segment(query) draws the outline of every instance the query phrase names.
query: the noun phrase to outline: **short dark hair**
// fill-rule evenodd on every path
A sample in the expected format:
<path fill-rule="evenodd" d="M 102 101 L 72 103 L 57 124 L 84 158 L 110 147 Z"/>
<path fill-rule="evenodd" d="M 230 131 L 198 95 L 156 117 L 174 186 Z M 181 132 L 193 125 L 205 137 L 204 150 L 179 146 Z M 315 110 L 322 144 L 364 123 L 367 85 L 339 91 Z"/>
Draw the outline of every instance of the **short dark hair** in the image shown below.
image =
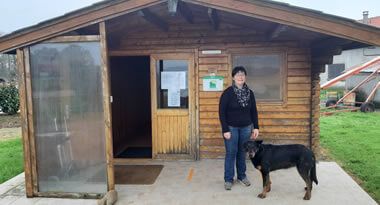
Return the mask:
<path fill-rule="evenodd" d="M 242 66 L 236 66 L 232 71 L 232 76 L 233 78 L 236 74 L 236 73 L 240 72 L 244 72 L 245 75 L 247 75 L 247 73 L 246 69 Z"/>

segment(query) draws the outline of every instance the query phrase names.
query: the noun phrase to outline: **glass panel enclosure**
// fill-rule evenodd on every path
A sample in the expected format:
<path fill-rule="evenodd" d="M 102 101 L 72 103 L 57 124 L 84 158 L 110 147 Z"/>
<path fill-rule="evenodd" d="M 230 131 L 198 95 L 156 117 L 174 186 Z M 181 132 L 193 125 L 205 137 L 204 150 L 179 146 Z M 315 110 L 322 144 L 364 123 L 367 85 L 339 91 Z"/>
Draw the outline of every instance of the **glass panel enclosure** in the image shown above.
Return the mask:
<path fill-rule="evenodd" d="M 233 66 L 244 66 L 247 70 L 247 77 L 246 81 L 249 87 L 254 90 L 256 99 L 260 100 L 273 101 L 279 101 L 283 100 L 282 92 L 283 76 L 281 76 L 281 69 L 283 65 L 282 55 L 278 54 L 257 54 L 253 55 L 237 55 L 233 57 Z"/>
<path fill-rule="evenodd" d="M 30 47 L 30 56 L 32 87 L 33 115 L 36 145 L 38 180 L 39 192 L 98 193 L 105 193 L 107 189 L 104 121 L 103 111 L 100 48 L 99 42 L 75 42 L 71 43 L 44 43 Z"/>
<path fill-rule="evenodd" d="M 156 65 L 157 73 L 157 105 L 159 109 L 166 108 L 178 108 L 187 109 L 188 107 L 189 96 L 188 95 L 188 60 L 158 60 Z"/>

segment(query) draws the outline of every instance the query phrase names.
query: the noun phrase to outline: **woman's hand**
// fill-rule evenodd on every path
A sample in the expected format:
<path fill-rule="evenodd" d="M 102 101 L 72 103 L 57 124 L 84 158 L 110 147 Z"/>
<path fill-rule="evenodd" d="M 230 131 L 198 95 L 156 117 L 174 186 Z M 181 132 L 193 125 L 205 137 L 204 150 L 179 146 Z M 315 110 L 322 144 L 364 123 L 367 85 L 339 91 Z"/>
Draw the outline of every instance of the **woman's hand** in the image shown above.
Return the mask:
<path fill-rule="evenodd" d="M 251 139 L 255 140 L 259 135 L 259 129 L 254 129 L 251 134 Z"/>
<path fill-rule="evenodd" d="M 227 140 L 229 140 L 231 137 L 231 132 L 225 132 L 224 134 L 223 132 L 223 137 Z"/>

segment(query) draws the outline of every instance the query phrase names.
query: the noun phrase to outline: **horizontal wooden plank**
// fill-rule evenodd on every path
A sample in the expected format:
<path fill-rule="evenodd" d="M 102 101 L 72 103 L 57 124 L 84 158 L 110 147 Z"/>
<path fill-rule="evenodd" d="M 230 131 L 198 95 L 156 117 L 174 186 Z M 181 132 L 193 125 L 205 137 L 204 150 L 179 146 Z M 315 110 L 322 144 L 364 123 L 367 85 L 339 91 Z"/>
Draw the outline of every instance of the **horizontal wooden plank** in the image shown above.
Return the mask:
<path fill-rule="evenodd" d="M 201 105 L 199 106 L 199 110 L 200 112 L 207 111 L 211 111 L 218 112 L 219 110 L 219 106 L 217 105 Z"/>
<path fill-rule="evenodd" d="M 204 152 L 200 152 L 200 158 L 203 159 L 223 159 L 225 158 L 225 154 L 224 153 L 220 153 L 206 152 L 202 151 Z"/>
<path fill-rule="evenodd" d="M 287 87 L 289 91 L 294 91 L 296 90 L 307 91 L 305 90 L 310 91 L 311 89 L 311 85 L 307 83 L 300 83 L 296 84 L 288 84 Z"/>
<path fill-rule="evenodd" d="M 283 118 L 290 119 L 300 119 L 309 118 L 310 116 L 309 112 L 263 112 L 259 112 L 259 119 L 269 119 L 278 118 L 285 119 Z M 212 116 L 212 115 L 208 113 L 209 115 L 207 116 Z"/>
<path fill-rule="evenodd" d="M 257 107 L 258 110 L 261 111 L 308 111 L 310 110 L 310 106 L 306 105 L 293 105 L 281 106 L 283 105 L 275 106 L 270 106 L 263 104 L 259 104 Z"/>
<path fill-rule="evenodd" d="M 260 127 L 263 126 L 289 126 L 293 125 L 304 126 L 309 126 L 309 119 L 303 118 L 305 119 L 259 119 L 259 123 Z"/>
<path fill-rule="evenodd" d="M 210 69 L 217 69 L 218 73 L 220 71 L 225 71 L 226 73 L 229 69 L 229 65 L 227 64 L 200 64 L 198 67 L 200 71 L 206 71 L 206 72 Z"/>
<path fill-rule="evenodd" d="M 307 126 L 290 125 L 284 126 L 275 126 L 277 125 L 271 126 L 267 125 L 265 126 L 261 126 L 260 129 L 261 130 L 264 132 L 273 132 L 290 133 L 306 133 L 306 135 L 309 131 L 309 127 Z"/>
<path fill-rule="evenodd" d="M 311 65 L 309 62 L 288 62 L 288 64 L 287 64 L 289 69 L 296 68 L 301 68 L 308 69 L 312 66 Z"/>
<path fill-rule="evenodd" d="M 295 62 L 299 61 L 304 62 L 309 62 L 310 60 L 310 59 L 309 55 L 301 54 L 291 54 L 287 56 L 288 63 L 289 62 Z"/>
<path fill-rule="evenodd" d="M 220 57 L 203 57 L 199 58 L 199 64 L 228 64 L 228 57 L 222 56 Z"/>
<path fill-rule="evenodd" d="M 218 112 L 200 112 L 199 115 L 201 119 L 211 119 L 209 118 L 214 119 L 218 119 L 219 117 L 219 116 Z"/>
<path fill-rule="evenodd" d="M 303 119 L 259 119 L 259 125 L 262 126 L 270 125 L 271 126 L 283 126 L 296 125 L 309 126 L 309 119 L 305 119 L 307 118 Z M 215 126 L 220 126 L 220 122 L 219 119 L 200 119 L 199 124 L 200 127 Z"/>
<path fill-rule="evenodd" d="M 213 152 L 218 153 L 216 152 L 223 153 L 225 152 L 225 147 L 223 146 L 202 146 L 201 144 L 200 149 L 201 153 L 202 152 L 206 151 L 204 152 Z"/>
<path fill-rule="evenodd" d="M 221 127 L 220 125 L 202 125 L 204 124 L 200 125 L 199 129 L 201 133 L 220 133 L 222 132 Z"/>
<path fill-rule="evenodd" d="M 287 104 L 290 105 L 309 105 L 310 103 L 310 98 L 294 98 L 288 97 L 288 99 Z"/>
<path fill-rule="evenodd" d="M 204 91 L 200 91 L 199 93 L 199 97 L 202 98 L 215 98 L 219 99 L 222 93 L 221 91 L 219 92 L 212 92 Z"/>
<path fill-rule="evenodd" d="M 308 69 L 288 69 L 288 76 L 309 76 L 311 75 L 311 71 Z"/>
<path fill-rule="evenodd" d="M 309 77 L 297 77 L 299 76 L 295 77 L 290 77 L 292 76 L 288 77 L 288 83 L 309 83 L 311 82 L 311 78 Z"/>
<path fill-rule="evenodd" d="M 282 119 L 286 118 L 289 119 L 309 118 L 310 117 L 310 113 L 306 111 L 307 112 L 295 111 L 291 111 L 275 112 L 277 111 L 269 112 L 260 112 L 259 110 L 259 119 L 277 118 Z M 200 112 L 199 116 L 201 120 L 202 119 L 219 119 L 219 115 L 218 112 L 208 112 L 204 111 L 206 112 Z"/>
<path fill-rule="evenodd" d="M 288 133 L 280 132 L 282 133 L 274 132 L 267 132 L 263 130 L 260 129 L 260 131 L 259 138 L 263 139 L 267 138 L 274 139 L 308 139 L 309 135 L 309 133 L 298 133 L 286 132 Z M 223 139 L 222 133 L 218 132 L 220 133 L 201 133 L 200 135 L 200 139 Z"/>
<path fill-rule="evenodd" d="M 222 138 L 218 138 L 214 139 L 201 139 L 200 141 L 200 145 L 203 146 L 224 146 L 224 139 Z"/>
<path fill-rule="evenodd" d="M 199 125 L 202 126 L 218 126 L 220 125 L 220 121 L 219 118 L 217 119 L 199 119 Z"/>
<path fill-rule="evenodd" d="M 202 105 L 219 105 L 219 99 L 215 98 L 208 99 L 200 98 L 199 100 L 199 104 Z"/>
<path fill-rule="evenodd" d="M 309 97 L 311 93 L 310 91 L 288 91 L 288 97 Z"/>

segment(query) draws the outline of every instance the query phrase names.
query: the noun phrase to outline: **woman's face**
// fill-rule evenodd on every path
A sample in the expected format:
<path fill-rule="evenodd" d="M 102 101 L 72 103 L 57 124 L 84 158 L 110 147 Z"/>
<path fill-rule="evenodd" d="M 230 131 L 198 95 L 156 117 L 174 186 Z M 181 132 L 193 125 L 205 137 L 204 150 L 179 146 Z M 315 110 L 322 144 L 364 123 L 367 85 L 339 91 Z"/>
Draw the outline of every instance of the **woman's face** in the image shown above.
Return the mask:
<path fill-rule="evenodd" d="M 242 87 L 244 84 L 246 80 L 246 76 L 244 72 L 238 71 L 240 72 L 238 72 L 234 75 L 233 79 L 235 83 L 238 87 Z"/>

